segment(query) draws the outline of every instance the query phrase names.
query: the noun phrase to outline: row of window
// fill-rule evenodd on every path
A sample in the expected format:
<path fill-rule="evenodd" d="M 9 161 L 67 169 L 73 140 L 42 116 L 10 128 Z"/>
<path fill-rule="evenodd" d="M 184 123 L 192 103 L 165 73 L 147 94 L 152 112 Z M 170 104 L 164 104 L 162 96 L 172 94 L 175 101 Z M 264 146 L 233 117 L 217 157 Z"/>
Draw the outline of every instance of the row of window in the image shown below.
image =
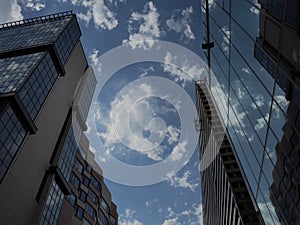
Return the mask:
<path fill-rule="evenodd" d="M 50 190 L 50 192 L 47 198 L 46 203 L 44 207 L 41 219 L 39 225 L 56 225 L 58 221 L 58 219 L 62 204 L 64 196 L 62 192 L 56 182 L 53 180 Z"/>
<path fill-rule="evenodd" d="M 19 148 L 25 138 L 26 132 L 23 126 L 11 107 L 11 106 L 8 105 L 4 112 L 2 114 L 0 118 L 0 181 L 3 178 Z"/>
<path fill-rule="evenodd" d="M 73 165 L 73 164 L 77 151 L 78 148 L 77 143 L 74 137 L 74 133 L 72 128 L 70 128 L 68 134 L 63 148 L 61 157 L 58 164 L 61 171 L 65 179 L 66 179 L 68 182 L 70 177 Z M 79 181 L 75 184 L 79 185 Z M 74 179 L 76 178 L 71 178 Z"/>
<path fill-rule="evenodd" d="M 0 52 L 13 51 L 11 50 L 26 48 L 48 44 L 53 43 L 69 21 L 72 19 L 70 18 L 65 18 L 52 21 L 46 21 L 42 23 L 31 24 L 28 26 L 24 26 L 14 27 L 5 30 L 1 30 L 0 35 Z"/>
<path fill-rule="evenodd" d="M 44 55 L 42 60 L 37 67 L 26 81 L 19 91 L 18 94 L 21 100 L 30 116 L 33 121 L 36 117 L 51 89 L 54 83 L 58 76 L 58 72 L 56 70 L 50 55 L 49 53 Z"/>
<path fill-rule="evenodd" d="M 81 34 L 75 17 L 74 17 L 67 26 L 64 30 L 63 32 L 55 43 L 55 47 L 57 51 L 58 55 L 59 58 L 62 64 L 63 65 L 64 65 L 68 58 L 72 50 L 79 39 Z"/>

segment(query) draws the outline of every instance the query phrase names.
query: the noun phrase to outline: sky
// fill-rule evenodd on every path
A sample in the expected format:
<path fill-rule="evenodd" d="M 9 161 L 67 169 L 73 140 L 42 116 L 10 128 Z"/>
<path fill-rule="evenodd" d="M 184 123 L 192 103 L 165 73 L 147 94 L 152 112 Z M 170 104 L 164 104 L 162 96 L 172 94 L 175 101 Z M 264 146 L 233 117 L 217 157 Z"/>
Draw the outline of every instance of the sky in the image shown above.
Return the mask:
<path fill-rule="evenodd" d="M 88 128 L 87 135 L 90 140 L 91 150 L 95 152 L 96 160 L 103 169 L 105 178 L 113 199 L 118 208 L 120 225 L 195 225 L 202 224 L 201 219 L 202 214 L 197 133 L 194 124 L 196 118 L 194 80 L 200 78 L 203 74 L 202 52 L 201 48 L 202 36 L 200 1 L 164 0 L 156 1 L 126 0 L 3 0 L 0 3 L 0 23 L 70 10 L 76 13 L 82 33 L 81 39 L 89 64 L 93 66 L 98 82 L 91 111 L 87 120 Z"/>

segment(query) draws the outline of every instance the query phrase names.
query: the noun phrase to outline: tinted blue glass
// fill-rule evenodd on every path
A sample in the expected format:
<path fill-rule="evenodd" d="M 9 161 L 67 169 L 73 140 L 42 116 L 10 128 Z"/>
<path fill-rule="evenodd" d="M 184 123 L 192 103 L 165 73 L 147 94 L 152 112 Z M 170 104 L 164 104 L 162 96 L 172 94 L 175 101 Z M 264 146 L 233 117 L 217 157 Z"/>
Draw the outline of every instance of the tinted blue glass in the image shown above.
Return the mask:
<path fill-rule="evenodd" d="M 11 107 L 12 106 L 8 106 L 4 111 L 0 117 L 0 180 L 1 180 L 8 169 L 11 163 L 23 141 L 25 139 L 26 131 Z"/>
<path fill-rule="evenodd" d="M 8 58 L 0 59 L 0 92 L 3 93 L 13 92 L 16 91 L 28 76 L 35 66 L 36 64 L 42 57 L 45 53 L 44 52 L 40 52 L 38 53 L 30 54 L 13 57 Z"/>
<path fill-rule="evenodd" d="M 12 51 L 13 50 L 25 48 L 53 43 L 69 21 L 72 19 L 70 18 L 63 18 L 63 19 L 48 21 L 44 21 L 39 23 L 31 24 L 28 26 L 19 26 L 13 27 L 9 29 L 5 29 L 1 30 L 0 35 L 0 52 Z"/>
<path fill-rule="evenodd" d="M 33 121 L 35 119 L 51 89 L 54 83 L 58 76 L 57 72 L 54 65 L 49 53 L 45 53 L 43 58 L 25 82 L 18 92 L 18 94 L 26 109 Z"/>
<path fill-rule="evenodd" d="M 60 212 L 64 196 L 62 192 L 57 184 L 54 179 L 54 181 L 52 183 L 49 194 L 46 201 L 40 221 L 39 225 L 56 225 L 58 221 L 59 212 Z"/>
<path fill-rule="evenodd" d="M 73 129 L 70 129 L 68 133 L 68 135 L 65 141 L 64 147 L 63 148 L 61 157 L 58 164 L 61 171 L 66 180 L 68 181 L 72 170 L 73 164 L 76 154 L 78 147 L 77 148 L 77 143 L 74 137 L 73 133 Z"/>
<path fill-rule="evenodd" d="M 77 23 L 75 18 L 73 18 L 67 26 L 66 28 L 55 43 L 55 47 L 58 53 L 58 56 L 62 64 L 64 65 L 68 58 L 72 50 L 79 39 L 81 34 Z"/>

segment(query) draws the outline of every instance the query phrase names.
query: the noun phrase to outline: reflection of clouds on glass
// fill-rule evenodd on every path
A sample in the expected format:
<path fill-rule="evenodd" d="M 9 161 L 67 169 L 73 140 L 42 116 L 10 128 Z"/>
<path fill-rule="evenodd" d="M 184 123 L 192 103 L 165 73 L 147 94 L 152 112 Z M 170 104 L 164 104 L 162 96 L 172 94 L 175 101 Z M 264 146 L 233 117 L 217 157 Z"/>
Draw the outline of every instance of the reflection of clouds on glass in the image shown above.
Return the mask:
<path fill-rule="evenodd" d="M 255 130 L 257 131 L 262 129 L 267 125 L 266 122 L 267 121 L 269 120 L 269 113 L 267 113 L 266 116 L 262 117 L 258 119 L 257 118 L 257 123 L 254 127 Z"/>
<path fill-rule="evenodd" d="M 214 0 L 208 0 L 208 4 L 209 8 L 210 11 L 214 10 L 214 9 L 216 6 L 216 4 Z M 202 12 L 205 13 L 207 12 L 205 11 L 207 10 L 203 9 L 203 7 L 201 7 Z M 202 2 L 202 6 L 204 3 L 205 6 L 205 1 L 207 0 L 202 0 L 203 4 Z"/>
<path fill-rule="evenodd" d="M 221 30 L 219 31 L 222 32 L 223 38 L 222 36 L 223 40 L 221 44 L 224 52 L 228 55 L 229 53 L 229 42 L 230 44 L 229 37 L 231 36 L 232 32 L 227 26 L 223 26 Z"/>
<path fill-rule="evenodd" d="M 277 102 L 282 109 L 282 110 L 286 112 L 288 104 L 289 104 L 289 101 L 286 100 L 285 96 L 281 95 L 276 95 L 278 96 L 274 96 L 275 101 Z M 275 117 L 278 119 L 282 118 L 281 117 L 282 111 L 281 113 L 280 109 L 276 103 L 273 103 L 273 112 L 275 113 Z"/>
<path fill-rule="evenodd" d="M 253 109 L 257 109 L 255 108 L 260 107 L 264 105 L 264 98 L 263 96 L 259 94 L 260 95 L 255 96 L 254 100 L 256 101 L 252 103 L 251 106 Z"/>
<path fill-rule="evenodd" d="M 267 225 L 274 225 L 275 222 L 275 225 L 280 225 L 280 223 L 277 218 L 277 216 L 274 218 L 273 216 L 273 220 L 270 214 L 275 215 L 276 215 L 276 213 L 274 207 L 271 202 L 266 203 L 260 202 L 258 202 L 258 206 L 266 224 Z"/>

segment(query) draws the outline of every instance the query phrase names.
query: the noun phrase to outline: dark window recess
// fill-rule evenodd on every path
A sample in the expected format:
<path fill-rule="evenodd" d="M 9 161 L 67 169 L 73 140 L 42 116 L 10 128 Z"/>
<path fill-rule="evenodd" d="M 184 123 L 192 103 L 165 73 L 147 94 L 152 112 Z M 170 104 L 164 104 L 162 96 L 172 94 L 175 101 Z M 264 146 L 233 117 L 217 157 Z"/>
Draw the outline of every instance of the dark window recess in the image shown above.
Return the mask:
<path fill-rule="evenodd" d="M 108 205 L 106 201 L 105 201 L 103 197 L 101 197 L 101 205 L 104 210 L 105 210 L 108 214 L 110 210 Z"/>
<path fill-rule="evenodd" d="M 76 157 L 75 159 L 74 163 L 74 167 L 79 171 L 77 172 L 82 173 L 83 171 L 83 166 Z"/>
<path fill-rule="evenodd" d="M 75 206 L 76 198 L 74 194 L 75 193 L 71 193 L 71 194 L 66 196 L 66 200 L 74 207 Z"/>
<path fill-rule="evenodd" d="M 78 147 L 75 139 L 73 129 L 69 129 L 68 133 L 69 132 L 64 144 L 61 157 L 59 160 L 59 168 L 61 171 L 66 180 L 68 181 L 71 173 L 74 161 L 77 151 Z"/>
<path fill-rule="evenodd" d="M 81 220 L 82 219 L 84 210 L 80 207 L 77 205 L 75 211 L 75 216 Z"/>
<path fill-rule="evenodd" d="M 90 182 L 89 178 L 84 175 L 83 178 L 83 184 L 87 187 L 88 187 Z"/>
<path fill-rule="evenodd" d="M 109 222 L 104 213 L 100 210 L 99 211 L 99 216 L 101 221 L 104 225 L 108 225 L 109 223 Z"/>
<path fill-rule="evenodd" d="M 87 201 L 86 200 L 87 195 L 84 191 L 80 189 L 79 192 L 79 199 L 83 202 Z"/>
<path fill-rule="evenodd" d="M 73 173 L 72 174 L 71 172 L 70 181 L 76 189 L 78 189 L 80 184 L 80 181 L 78 177 Z"/>
<path fill-rule="evenodd" d="M 94 219 L 96 218 L 96 212 L 92 207 L 92 206 L 87 203 L 86 204 L 86 208 L 85 209 L 86 211 L 89 215 L 90 216 Z"/>
<path fill-rule="evenodd" d="M 91 179 L 91 183 L 100 193 L 101 187 L 100 189 L 100 184 L 92 175 Z"/>
<path fill-rule="evenodd" d="M 90 188 L 88 192 L 88 196 L 97 206 L 98 202 L 98 198 L 96 194 L 95 194 Z"/>

